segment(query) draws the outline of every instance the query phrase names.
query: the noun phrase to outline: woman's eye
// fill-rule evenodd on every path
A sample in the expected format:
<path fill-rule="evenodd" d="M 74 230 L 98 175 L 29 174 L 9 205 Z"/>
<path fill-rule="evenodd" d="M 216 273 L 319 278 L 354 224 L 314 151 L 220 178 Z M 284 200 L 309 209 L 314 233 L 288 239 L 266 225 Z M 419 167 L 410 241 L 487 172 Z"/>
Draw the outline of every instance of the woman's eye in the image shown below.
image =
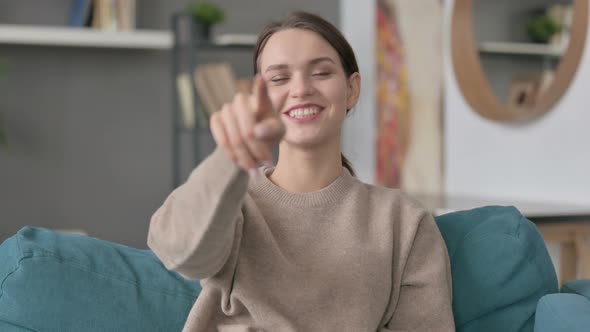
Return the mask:
<path fill-rule="evenodd" d="M 312 76 L 327 76 L 331 74 L 330 72 L 316 72 L 318 73 L 313 73 Z"/>
<path fill-rule="evenodd" d="M 276 83 L 281 82 L 287 80 L 287 77 L 285 76 L 275 76 L 270 79 L 271 82 Z"/>

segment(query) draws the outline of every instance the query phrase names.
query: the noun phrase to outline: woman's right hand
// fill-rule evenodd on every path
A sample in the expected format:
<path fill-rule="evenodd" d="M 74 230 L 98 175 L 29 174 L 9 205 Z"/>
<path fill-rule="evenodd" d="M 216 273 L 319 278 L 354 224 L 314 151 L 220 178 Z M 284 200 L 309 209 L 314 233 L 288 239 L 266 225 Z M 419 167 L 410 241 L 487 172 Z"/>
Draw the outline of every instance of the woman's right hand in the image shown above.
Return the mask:
<path fill-rule="evenodd" d="M 219 147 L 241 168 L 247 171 L 254 170 L 261 165 L 273 163 L 272 153 L 269 145 L 280 141 L 285 133 L 285 127 L 279 115 L 274 110 L 268 94 L 266 84 L 261 77 L 257 76 L 254 81 L 253 93 L 249 95 L 242 93 L 236 94 L 232 102 L 224 104 L 221 110 L 212 114 L 210 121 L 210 126 L 214 139 Z"/>

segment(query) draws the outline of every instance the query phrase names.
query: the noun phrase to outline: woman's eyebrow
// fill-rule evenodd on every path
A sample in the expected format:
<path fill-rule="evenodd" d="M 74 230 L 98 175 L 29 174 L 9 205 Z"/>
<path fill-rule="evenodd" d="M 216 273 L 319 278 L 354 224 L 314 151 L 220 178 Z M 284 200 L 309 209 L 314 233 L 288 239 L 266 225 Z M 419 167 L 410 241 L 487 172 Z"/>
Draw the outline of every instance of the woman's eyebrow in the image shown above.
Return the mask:
<path fill-rule="evenodd" d="M 326 61 L 335 64 L 335 62 L 332 58 L 328 57 L 318 57 L 308 61 L 308 64 L 313 65 Z M 289 67 L 289 65 L 285 64 L 273 64 L 275 65 L 271 65 L 266 68 L 265 72 L 268 72 L 274 70 L 278 70 L 285 69 Z"/>
<path fill-rule="evenodd" d="M 335 62 L 332 58 L 328 57 L 318 57 L 320 58 L 316 58 L 309 61 L 309 64 L 313 65 L 317 64 L 321 62 L 327 61 L 332 63 L 335 64 Z"/>
<path fill-rule="evenodd" d="M 289 68 L 287 64 L 274 64 L 276 65 L 271 65 L 266 68 L 265 72 L 268 72 L 273 70 L 277 70 Z"/>

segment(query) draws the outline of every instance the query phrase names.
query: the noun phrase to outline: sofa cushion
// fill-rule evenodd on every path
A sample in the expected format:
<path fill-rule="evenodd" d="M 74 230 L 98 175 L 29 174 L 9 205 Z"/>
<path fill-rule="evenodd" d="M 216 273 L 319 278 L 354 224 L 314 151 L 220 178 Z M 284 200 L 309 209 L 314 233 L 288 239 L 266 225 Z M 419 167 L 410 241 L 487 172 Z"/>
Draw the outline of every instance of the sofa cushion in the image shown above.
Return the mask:
<path fill-rule="evenodd" d="M 590 302 L 590 280 L 588 279 L 582 279 L 578 280 L 575 280 L 567 282 L 562 288 L 561 291 L 563 293 L 571 293 L 581 295 L 588 299 Z"/>
<path fill-rule="evenodd" d="M 167 271 L 151 251 L 136 249 L 113 243 L 79 235 L 66 235 L 39 228 L 25 227 L 12 237 L 6 240 L 0 247 L 0 326 L 11 326 L 17 331 L 180 331 L 193 304 L 201 289 L 197 281 L 187 281 L 175 273 Z"/>
<path fill-rule="evenodd" d="M 542 297 L 537 306 L 537 313 L 535 321 L 535 332 L 587 332 L 590 328 L 590 301 L 586 298 L 580 295 L 574 294 L 551 294 Z"/>
<path fill-rule="evenodd" d="M 542 237 L 532 222 L 523 217 L 515 207 L 488 206 L 480 208 L 443 215 L 435 218 L 448 248 L 451 263 L 453 283 L 453 309 L 457 331 L 476 331 L 480 332 L 493 331 L 533 331 L 535 310 L 539 299 L 546 294 L 557 292 L 557 279 L 554 268 Z"/>

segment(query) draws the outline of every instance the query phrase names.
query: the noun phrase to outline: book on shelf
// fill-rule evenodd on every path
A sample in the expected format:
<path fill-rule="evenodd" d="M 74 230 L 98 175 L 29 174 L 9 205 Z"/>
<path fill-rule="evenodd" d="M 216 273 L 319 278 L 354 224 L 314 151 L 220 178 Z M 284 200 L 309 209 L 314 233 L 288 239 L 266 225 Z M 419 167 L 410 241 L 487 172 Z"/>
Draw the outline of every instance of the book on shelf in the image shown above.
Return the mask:
<path fill-rule="evenodd" d="M 68 20 L 68 25 L 72 27 L 82 27 L 89 26 L 89 21 L 91 17 L 92 13 L 92 0 L 73 0 L 71 4 L 69 17 Z"/>
<path fill-rule="evenodd" d="M 213 94 L 217 104 L 217 108 L 214 111 L 220 110 L 224 103 L 231 102 L 233 99 L 236 92 L 236 84 L 235 86 L 236 77 L 231 65 L 227 63 L 216 63 L 210 65 L 208 78 L 209 78 L 208 84 L 212 85 Z"/>
<path fill-rule="evenodd" d="M 205 111 L 209 116 L 213 113 L 221 109 L 224 103 L 231 102 L 237 90 L 236 83 L 236 76 L 230 64 L 226 63 L 212 63 L 199 66 L 195 69 L 194 76 L 197 93 L 202 101 Z"/>
<path fill-rule="evenodd" d="M 194 75 L 195 87 L 197 93 L 201 102 L 201 105 L 206 114 L 210 116 L 214 112 L 220 107 L 221 107 L 215 99 L 213 89 L 213 85 L 209 83 L 213 78 L 209 78 L 210 74 L 209 65 L 201 65 L 195 69 Z"/>
<path fill-rule="evenodd" d="M 130 31 L 135 29 L 136 23 L 136 0 L 117 0 L 117 9 L 118 27 L 119 31 Z"/>
<path fill-rule="evenodd" d="M 191 81 L 190 75 L 186 73 L 178 75 L 176 81 L 179 104 L 178 105 L 180 112 L 182 124 L 185 128 L 194 128 L 195 124 L 194 99 L 190 79 Z"/>
<path fill-rule="evenodd" d="M 96 29 L 107 31 L 130 31 L 135 29 L 136 21 L 136 0 L 92 0 L 92 21 L 91 26 Z"/>
<path fill-rule="evenodd" d="M 224 103 L 231 102 L 237 92 L 251 93 L 252 87 L 252 78 L 237 78 L 233 69 L 229 63 L 211 63 L 201 65 L 196 68 L 192 74 L 193 82 L 191 82 L 191 75 L 184 73 L 178 75 L 176 79 L 176 86 L 177 90 L 182 124 L 186 128 L 194 128 L 197 122 L 204 127 L 208 126 L 208 120 L 211 115 L 222 108 Z M 195 101 L 190 87 L 194 81 L 194 91 L 198 97 L 198 104 Z M 200 112 L 195 112 L 195 106 L 202 111 Z"/>

